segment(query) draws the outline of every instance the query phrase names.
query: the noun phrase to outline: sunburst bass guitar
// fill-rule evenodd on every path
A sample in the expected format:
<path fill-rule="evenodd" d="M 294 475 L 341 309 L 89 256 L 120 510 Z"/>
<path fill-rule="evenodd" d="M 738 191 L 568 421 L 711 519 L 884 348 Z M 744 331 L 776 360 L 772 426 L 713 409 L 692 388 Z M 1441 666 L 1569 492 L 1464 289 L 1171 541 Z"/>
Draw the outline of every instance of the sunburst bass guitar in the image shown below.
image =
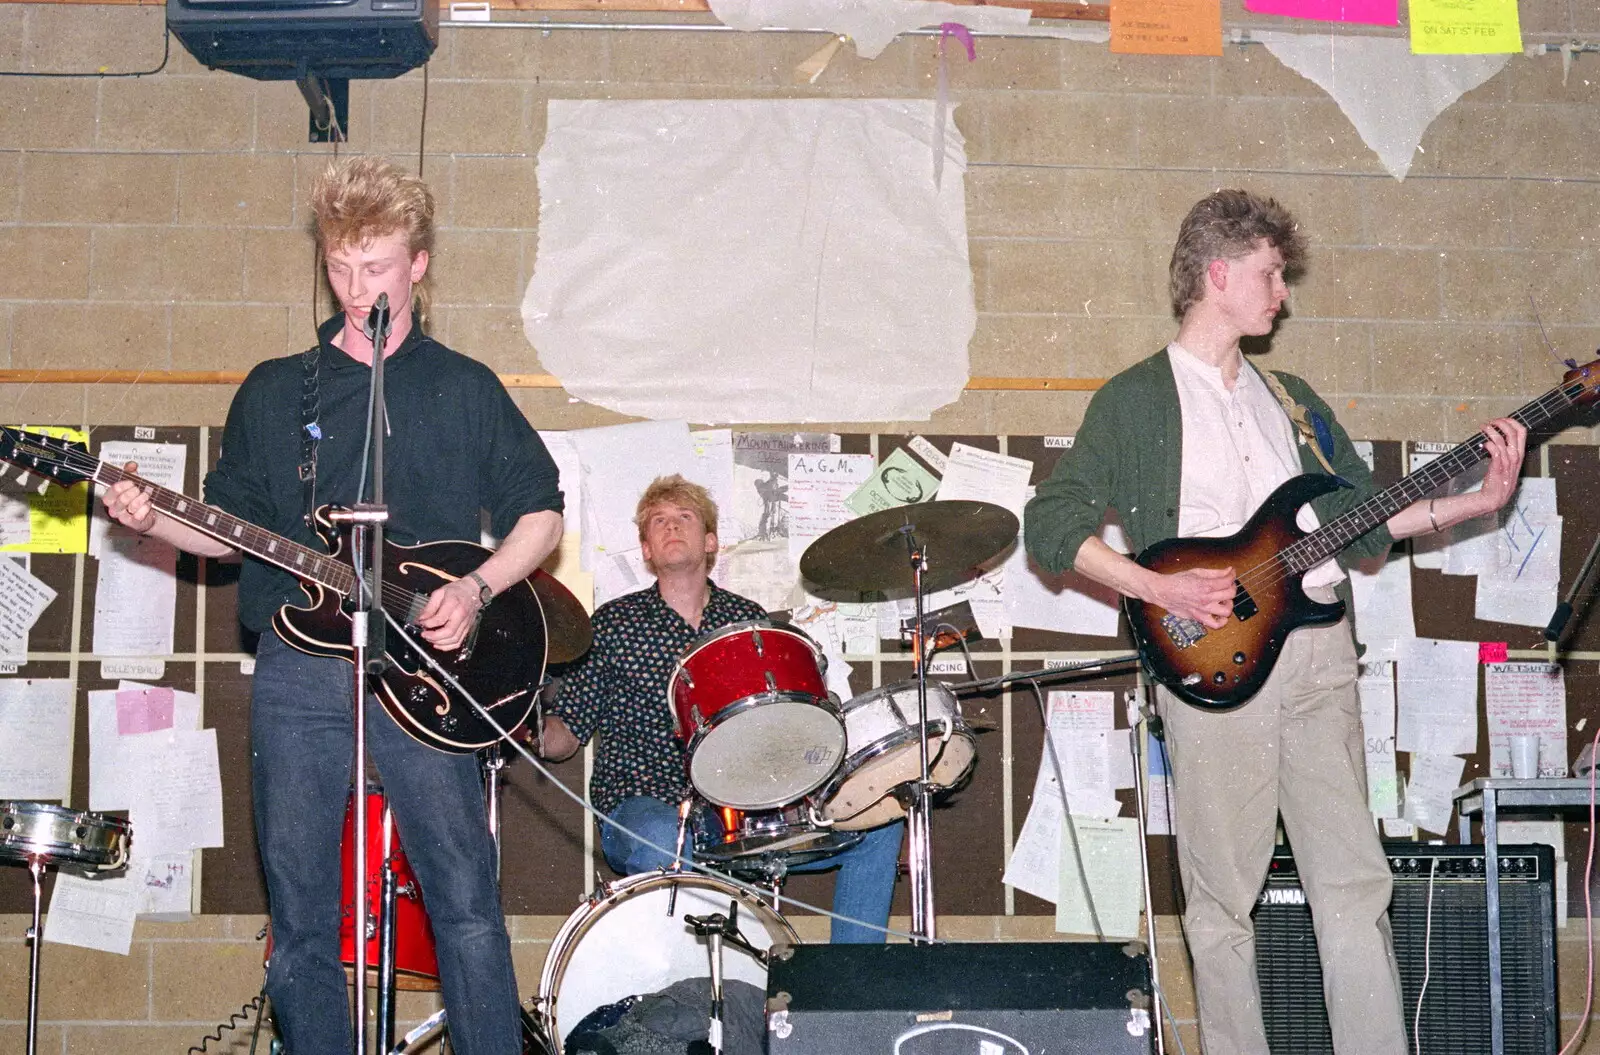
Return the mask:
<path fill-rule="evenodd" d="M 286 642 L 303 652 L 353 661 L 350 618 L 344 603 L 356 593 L 356 576 L 341 535 L 321 508 L 314 519 L 329 552 L 322 553 L 149 481 L 93 456 L 83 444 L 50 438 L 14 427 L 0 426 L 0 459 L 66 487 L 86 481 L 107 486 L 129 479 L 148 492 L 154 508 L 180 523 L 299 577 L 310 604 L 304 608 L 286 604 L 273 618 L 273 626 Z M 428 648 L 428 653 L 508 730 L 521 725 L 532 711 L 548 654 L 542 606 L 531 580 L 522 580 L 493 599 L 463 646 L 449 653 Z M 374 694 L 399 726 L 423 744 L 448 752 L 467 753 L 497 742 L 500 734 L 425 663 L 418 652 L 392 633 L 387 636 L 387 669 L 374 683 Z M 433 590 L 476 569 L 491 552 L 473 542 L 447 541 L 411 546 L 384 544 L 383 607 L 395 620 L 415 630 L 415 621 Z"/>
<path fill-rule="evenodd" d="M 1223 627 L 1215 630 L 1142 601 L 1125 597 L 1124 607 L 1145 668 L 1153 678 L 1186 702 L 1204 709 L 1227 709 L 1246 703 L 1268 680 L 1289 634 L 1300 627 L 1334 624 L 1345 615 L 1345 604 L 1315 602 L 1302 591 L 1302 576 L 1417 500 L 1488 458 L 1482 432 L 1310 533 L 1299 528 L 1294 519 L 1304 503 L 1349 484 L 1329 474 L 1299 475 L 1278 487 L 1237 534 L 1218 538 L 1173 538 L 1152 545 L 1134 558 L 1144 567 L 1164 574 L 1199 568 L 1234 568 L 1237 573 L 1231 616 Z M 1600 390 L 1599 360 L 1565 373 L 1561 384 L 1509 416 L 1533 430 L 1572 408 L 1593 401 Z"/>

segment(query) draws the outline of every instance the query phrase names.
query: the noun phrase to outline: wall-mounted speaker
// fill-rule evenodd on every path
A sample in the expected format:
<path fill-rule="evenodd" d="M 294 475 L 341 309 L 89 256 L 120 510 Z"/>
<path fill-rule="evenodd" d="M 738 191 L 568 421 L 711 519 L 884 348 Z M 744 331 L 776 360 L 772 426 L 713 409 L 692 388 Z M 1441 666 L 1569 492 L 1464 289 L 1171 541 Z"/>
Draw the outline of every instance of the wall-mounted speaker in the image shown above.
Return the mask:
<path fill-rule="evenodd" d="M 331 79 L 374 79 L 396 77 L 427 62 L 438 42 L 439 0 L 167 0 L 167 27 L 196 59 L 208 67 L 264 80 L 303 80 L 311 75 Z"/>
<path fill-rule="evenodd" d="M 1065 942 L 1034 943 L 957 943 L 933 945 L 797 945 L 770 963 L 768 977 L 768 1039 L 770 1055 L 1011 1055 L 1046 1052 L 1056 1055 L 1149 1055 L 1154 1027 L 1148 965 L 1142 945 Z"/>
<path fill-rule="evenodd" d="M 1408 1035 L 1412 1032 L 1426 964 L 1430 970 L 1420 1021 L 1421 1050 L 1429 1055 L 1488 1055 L 1491 1045 L 1485 869 L 1482 846 L 1431 846 L 1406 841 L 1383 844 L 1395 882 L 1390 917 L 1404 997 Z M 1557 1050 L 1554 854 L 1548 845 L 1499 846 L 1505 1052 L 1509 1055 L 1549 1055 Z M 1275 1055 L 1333 1055 L 1320 966 L 1310 914 L 1291 850 L 1276 852 L 1255 912 L 1257 967 L 1268 1044 Z M 1428 903 L 1430 875 L 1433 887 L 1430 936 Z"/>

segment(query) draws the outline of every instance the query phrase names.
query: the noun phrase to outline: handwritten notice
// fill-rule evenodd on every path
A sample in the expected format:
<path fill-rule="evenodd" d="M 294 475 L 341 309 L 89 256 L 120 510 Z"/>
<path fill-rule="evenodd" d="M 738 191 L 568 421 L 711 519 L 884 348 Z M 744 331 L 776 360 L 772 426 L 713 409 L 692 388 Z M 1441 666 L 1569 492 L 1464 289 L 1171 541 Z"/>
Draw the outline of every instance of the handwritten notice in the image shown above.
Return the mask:
<path fill-rule="evenodd" d="M 1112 5 L 1110 50 L 1114 53 L 1135 54 L 1202 55 L 1219 56 L 1223 53 L 1220 0 L 1119 0 Z"/>
<path fill-rule="evenodd" d="M 1411 31 L 1411 49 L 1414 54 L 1496 54 L 1521 52 L 1523 48 L 1516 0 L 1411 0 L 1409 11 Z"/>
<path fill-rule="evenodd" d="M 31 574 L 14 558 L 0 559 L 0 658 L 21 661 L 26 658 L 29 633 L 43 612 L 57 597 L 56 591 Z"/>
<path fill-rule="evenodd" d="M 1469 642 L 1418 639 L 1405 643 L 1398 662 L 1397 725 L 1397 749 L 1404 751 L 1449 755 L 1474 753 L 1477 749 L 1477 644 Z"/>
<path fill-rule="evenodd" d="M 1563 668 L 1555 664 L 1532 662 L 1489 663 L 1484 667 L 1485 705 L 1490 745 L 1490 763 L 1492 776 L 1511 776 L 1509 737 L 1516 735 L 1534 735 L 1539 737 L 1538 776 L 1562 777 L 1567 775 L 1566 695 Z"/>
<path fill-rule="evenodd" d="M 66 802 L 70 795 L 75 704 L 71 679 L 0 679 L 0 799 L 51 800 Z"/>
<path fill-rule="evenodd" d="M 794 453 L 789 455 L 789 554 L 797 562 L 809 544 L 828 531 L 854 518 L 854 514 L 845 501 L 874 473 L 874 460 L 871 455 Z"/>
<path fill-rule="evenodd" d="M 1398 0 L 1245 0 L 1245 8 L 1251 12 L 1284 16 L 1312 20 L 1392 26 L 1398 24 Z"/>

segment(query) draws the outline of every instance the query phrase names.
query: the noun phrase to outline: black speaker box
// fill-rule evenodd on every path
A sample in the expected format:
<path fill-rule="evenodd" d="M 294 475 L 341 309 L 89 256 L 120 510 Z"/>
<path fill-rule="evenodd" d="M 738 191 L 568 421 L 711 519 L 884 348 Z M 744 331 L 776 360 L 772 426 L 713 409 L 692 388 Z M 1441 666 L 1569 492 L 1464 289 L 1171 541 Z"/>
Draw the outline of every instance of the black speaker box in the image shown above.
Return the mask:
<path fill-rule="evenodd" d="M 1391 841 L 1384 846 L 1395 881 L 1390 917 L 1404 1000 L 1406 1028 L 1411 1036 L 1425 969 L 1429 976 L 1421 1014 L 1421 1050 L 1429 1055 L 1486 1055 L 1491 1051 L 1486 888 L 1482 846 L 1436 846 Z M 1554 854 L 1549 845 L 1499 846 L 1505 1053 L 1509 1055 L 1551 1055 L 1557 1050 L 1559 1025 L 1556 1011 Z M 1273 1055 L 1333 1055 L 1314 931 L 1291 851 L 1276 852 L 1255 912 L 1257 967 L 1266 1032 Z M 1434 877 L 1430 937 L 1428 899 L 1430 873 Z"/>
<path fill-rule="evenodd" d="M 439 0 L 167 0 L 168 29 L 203 65 L 263 80 L 296 80 L 310 73 L 334 79 L 375 79 L 396 77 L 428 61 L 438 41 Z"/>
<path fill-rule="evenodd" d="M 1154 1026 L 1148 964 L 1142 945 L 1047 942 L 1039 943 L 960 943 L 925 945 L 800 945 L 768 967 L 768 1038 L 770 1055 L 1012 1055 L 1047 1052 L 1051 1055 L 1133 1055 L 1151 1052 Z"/>

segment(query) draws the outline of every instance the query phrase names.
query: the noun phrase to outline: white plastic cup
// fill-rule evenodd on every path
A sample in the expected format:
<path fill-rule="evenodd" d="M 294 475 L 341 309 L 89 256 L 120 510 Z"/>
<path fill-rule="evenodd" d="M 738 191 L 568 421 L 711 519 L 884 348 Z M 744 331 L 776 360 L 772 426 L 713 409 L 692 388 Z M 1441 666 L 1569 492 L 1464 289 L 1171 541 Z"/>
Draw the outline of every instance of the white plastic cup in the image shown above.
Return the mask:
<path fill-rule="evenodd" d="M 1517 779 L 1529 779 L 1538 777 L 1539 751 L 1539 735 L 1512 735 L 1509 739 L 1512 776 Z"/>

